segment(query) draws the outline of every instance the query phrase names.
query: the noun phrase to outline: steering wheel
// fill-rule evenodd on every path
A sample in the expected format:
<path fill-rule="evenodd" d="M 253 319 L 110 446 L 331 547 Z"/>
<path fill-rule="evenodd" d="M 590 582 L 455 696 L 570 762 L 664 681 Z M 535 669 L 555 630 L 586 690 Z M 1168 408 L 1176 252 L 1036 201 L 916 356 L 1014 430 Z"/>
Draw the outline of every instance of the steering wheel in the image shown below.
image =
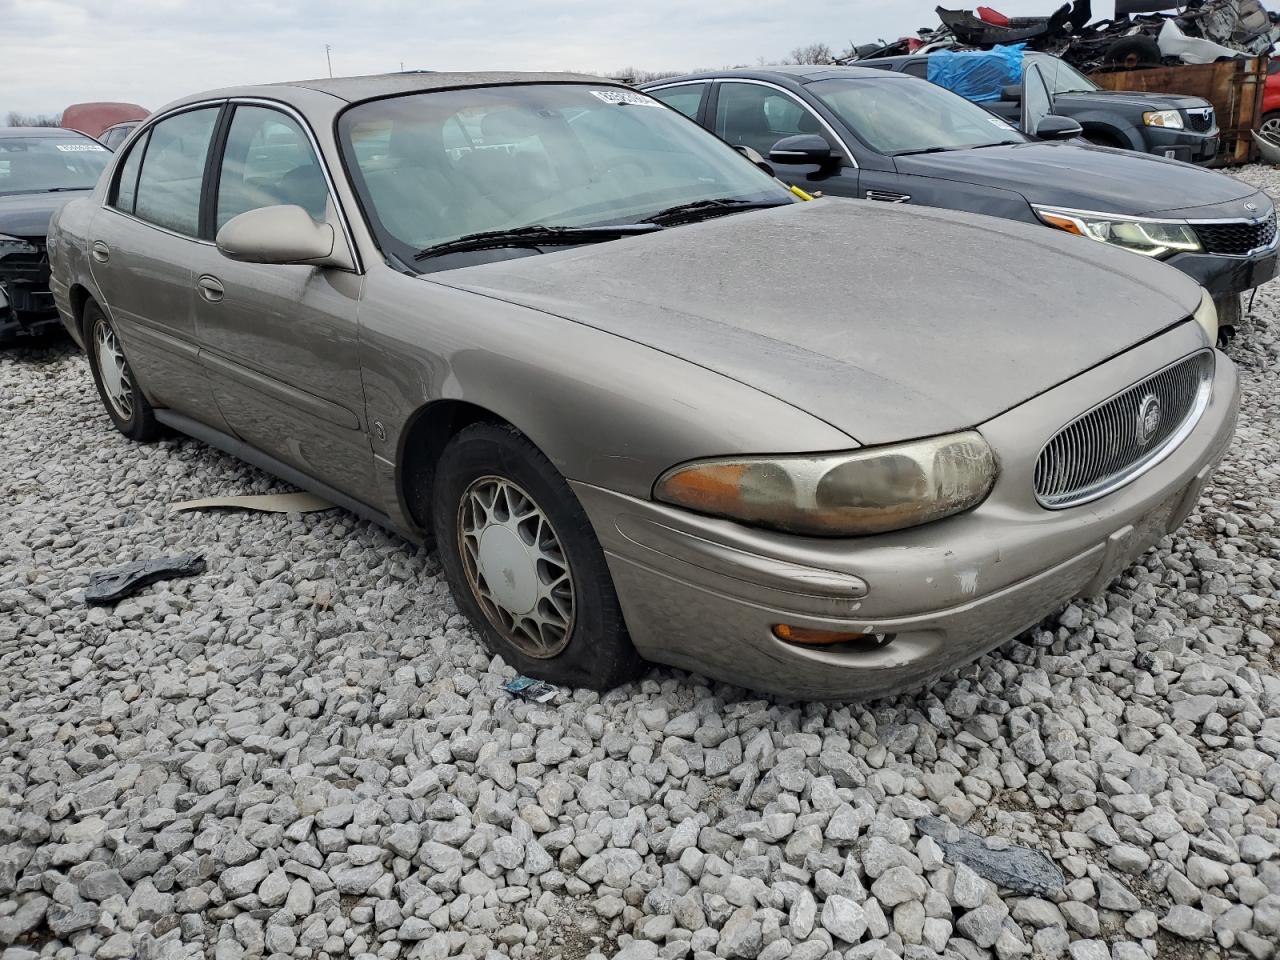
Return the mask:
<path fill-rule="evenodd" d="M 618 159 L 606 164 L 604 170 L 604 174 L 611 174 L 618 170 L 622 170 L 628 168 L 633 168 L 639 170 L 640 174 L 646 177 L 653 175 L 652 167 L 646 162 L 640 159 L 632 157 L 620 157 Z"/>

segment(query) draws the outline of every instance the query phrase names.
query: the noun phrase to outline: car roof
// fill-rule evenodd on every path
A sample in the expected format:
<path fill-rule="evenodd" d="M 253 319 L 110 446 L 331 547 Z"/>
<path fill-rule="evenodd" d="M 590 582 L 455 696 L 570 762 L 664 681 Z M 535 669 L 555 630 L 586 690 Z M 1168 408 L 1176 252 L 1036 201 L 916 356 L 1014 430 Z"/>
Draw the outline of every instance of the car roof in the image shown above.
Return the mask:
<path fill-rule="evenodd" d="M 90 140 L 94 139 L 78 131 L 59 127 L 0 127 L 0 138 L 81 138 Z"/>
<path fill-rule="evenodd" d="M 446 72 L 414 71 L 401 73 L 303 80 L 213 90 L 186 97 L 161 109 L 157 114 L 187 102 L 234 97 L 265 97 L 286 102 L 294 102 L 304 98 L 306 91 L 318 92 L 348 103 L 448 89 L 520 84 L 583 83 L 619 86 L 619 82 L 587 74 L 544 72 Z"/>
<path fill-rule="evenodd" d="M 895 77 L 906 80 L 911 80 L 916 78 L 900 77 L 882 69 L 837 65 L 779 65 L 759 68 L 743 68 L 709 71 L 658 80 L 640 85 L 641 89 L 697 80 L 738 78 L 770 81 L 783 80 L 804 84 L 820 80 L 840 78 L 878 78 Z"/>

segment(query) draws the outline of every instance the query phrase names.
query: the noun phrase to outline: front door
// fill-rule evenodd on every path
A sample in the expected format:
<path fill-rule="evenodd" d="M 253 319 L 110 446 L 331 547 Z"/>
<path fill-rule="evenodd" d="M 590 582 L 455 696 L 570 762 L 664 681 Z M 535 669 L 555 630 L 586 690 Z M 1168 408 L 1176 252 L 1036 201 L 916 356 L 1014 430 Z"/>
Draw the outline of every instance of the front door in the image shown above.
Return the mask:
<path fill-rule="evenodd" d="M 134 143 L 117 171 L 105 206 L 97 211 L 91 224 L 91 268 L 107 313 L 121 338 L 135 377 L 154 405 L 171 408 L 217 428 L 223 426 L 213 405 L 210 387 L 198 363 L 193 310 L 194 300 L 190 263 L 209 245 L 198 239 L 202 179 L 221 105 L 192 109 L 164 119 Z"/>
<path fill-rule="evenodd" d="M 373 478 L 372 449 L 366 432 L 357 332 L 358 309 L 363 277 L 355 272 L 304 265 L 268 265 L 231 261 L 210 245 L 191 260 L 200 361 L 213 386 L 217 405 L 233 433 L 251 446 L 365 503 Z M 343 235 L 321 164 L 301 123 L 288 113 L 262 105 L 236 104 L 214 178 L 213 233 L 240 212 L 278 204 L 301 205 L 314 219 L 332 222 L 340 239 Z"/>
<path fill-rule="evenodd" d="M 792 164 L 769 161 L 778 179 L 789 185 L 836 196 L 858 197 L 859 170 L 844 153 L 843 147 L 813 110 L 790 93 L 764 83 L 726 80 L 718 83 L 713 117 L 708 118 L 712 131 L 732 145 L 750 147 L 767 159 L 775 143 L 786 137 L 801 135 L 817 135 L 826 140 L 831 148 L 833 160 L 823 168 L 811 163 Z"/>

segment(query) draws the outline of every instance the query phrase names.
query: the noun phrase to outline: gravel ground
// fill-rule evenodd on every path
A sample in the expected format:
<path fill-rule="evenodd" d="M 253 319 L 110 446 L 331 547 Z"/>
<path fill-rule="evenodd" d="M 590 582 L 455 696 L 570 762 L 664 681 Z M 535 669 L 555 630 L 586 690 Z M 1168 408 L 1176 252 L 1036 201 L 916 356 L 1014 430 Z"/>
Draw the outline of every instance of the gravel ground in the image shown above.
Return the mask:
<path fill-rule="evenodd" d="M 300 516 L 166 513 L 179 498 L 282 489 L 262 474 L 190 440 L 136 447 L 108 429 L 82 357 L 63 346 L 1 354 L 0 361 L 0 828 L 0 949 L 4 960 L 34 957 L 338 957 L 705 958 L 1069 957 L 1073 960 L 1275 956 L 1280 933 L 1280 538 L 1280 284 L 1270 287 L 1234 349 L 1246 390 L 1237 444 L 1188 524 L 1112 586 L 922 693 L 855 706 L 773 701 L 667 669 L 605 696 L 564 691 L 546 707 L 513 700 L 499 689 L 511 671 L 488 658 L 452 603 L 435 557 L 340 511 Z M 207 574 L 154 586 L 113 608 L 87 608 L 80 598 L 91 570 L 184 550 L 205 554 Z M 1013 845 L 965 859 L 930 814 Z M 1038 883 L 1027 881 L 1024 847 L 1047 853 Z M 1254 167 L 1245 176 L 1280 188 L 1280 176 Z"/>

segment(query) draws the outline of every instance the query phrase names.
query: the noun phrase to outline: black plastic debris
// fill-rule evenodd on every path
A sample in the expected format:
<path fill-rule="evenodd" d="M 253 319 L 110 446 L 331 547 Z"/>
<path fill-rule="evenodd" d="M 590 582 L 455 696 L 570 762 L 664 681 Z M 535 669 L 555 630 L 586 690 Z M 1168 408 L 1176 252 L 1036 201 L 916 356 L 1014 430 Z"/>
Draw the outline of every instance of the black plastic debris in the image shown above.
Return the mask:
<path fill-rule="evenodd" d="M 942 849 L 946 860 L 966 865 L 976 873 L 1003 888 L 1022 894 L 1050 897 L 1065 886 L 1065 878 L 1059 868 L 1047 857 L 1038 851 L 1012 845 L 1002 840 L 984 838 L 937 817 L 929 816 L 917 819 L 916 823 L 921 833 L 934 839 Z"/>
<path fill-rule="evenodd" d="M 206 565 L 203 556 L 186 554 L 176 557 L 165 557 L 129 563 L 118 568 L 93 573 L 85 593 L 85 601 L 92 605 L 108 605 L 113 604 L 135 593 L 143 587 L 161 580 L 197 576 L 205 571 Z"/>
<path fill-rule="evenodd" d="M 526 676 L 522 676 L 502 686 L 505 690 L 513 695 L 535 703 L 547 703 L 554 699 L 557 692 L 556 688 L 544 682 Z"/>

